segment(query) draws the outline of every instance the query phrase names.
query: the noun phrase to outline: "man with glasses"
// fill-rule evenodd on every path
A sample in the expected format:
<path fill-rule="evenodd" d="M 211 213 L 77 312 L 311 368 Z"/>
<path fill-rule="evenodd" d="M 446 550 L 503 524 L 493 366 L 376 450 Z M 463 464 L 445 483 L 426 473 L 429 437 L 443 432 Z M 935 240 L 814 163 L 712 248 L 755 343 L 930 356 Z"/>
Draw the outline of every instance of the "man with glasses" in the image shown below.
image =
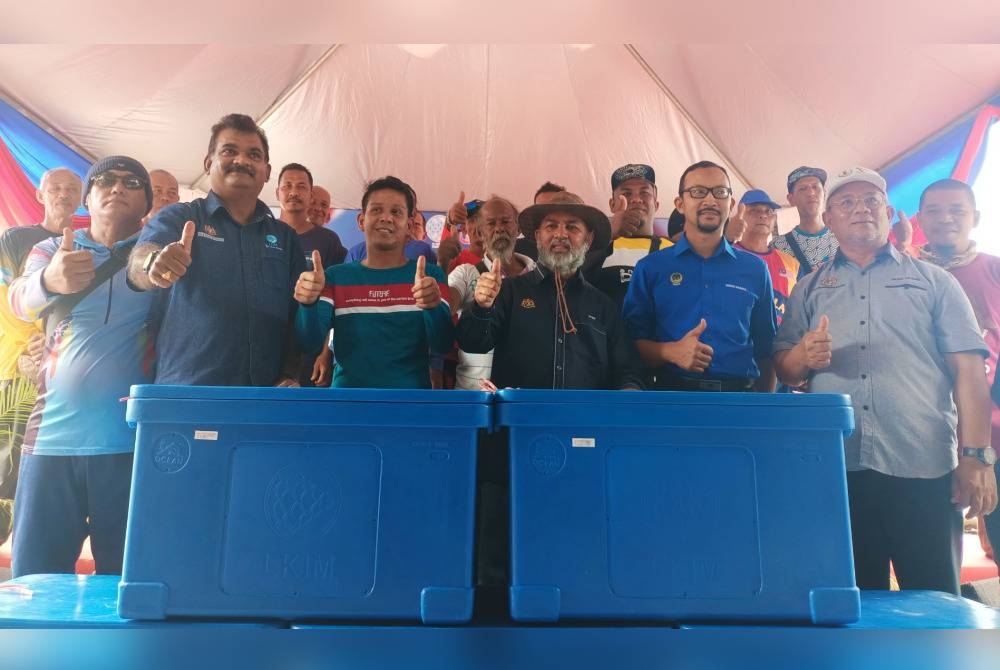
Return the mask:
<path fill-rule="evenodd" d="M 90 228 L 74 231 L 67 225 L 60 236 L 36 244 L 26 259 L 24 274 L 11 285 L 9 297 L 13 314 L 26 321 L 45 320 L 47 350 L 39 375 L 39 393 L 24 440 L 14 512 L 13 574 L 72 573 L 84 540 L 89 534 L 98 574 L 119 574 L 121 569 L 131 476 L 134 433 L 126 423 L 122 397 L 128 395 L 130 385 L 152 382 L 149 318 L 152 295 L 131 290 L 126 281 L 125 261 L 153 199 L 148 174 L 142 165 L 130 157 L 114 156 L 98 161 L 88 171 L 83 201 L 91 216 Z"/>
<path fill-rule="evenodd" d="M 989 456 L 990 407 L 983 358 L 988 353 L 971 307 L 956 279 L 943 269 L 898 252 L 887 240 L 893 209 L 887 202 L 885 180 L 873 170 L 854 166 L 830 178 L 824 220 L 839 242 L 839 252 L 817 271 L 802 279 L 793 291 L 773 349 L 779 378 L 791 387 L 807 383 L 809 392 L 850 394 L 857 428 L 844 442 L 857 585 L 864 589 L 888 589 L 890 561 L 902 589 L 933 589 L 958 594 L 962 530 L 961 508 L 969 507 L 968 518 L 991 512 L 997 503 L 996 482 Z"/>
<path fill-rule="evenodd" d="M 295 283 L 306 265 L 304 254 L 294 229 L 272 217 L 270 209 L 258 197 L 271 172 L 267 137 L 250 116 L 230 113 L 214 125 L 204 163 L 211 187 L 207 197 L 164 209 L 144 227 L 129 262 L 129 280 L 138 290 L 155 290 L 160 321 L 156 345 L 158 356 L 156 383 L 229 386 L 296 386 L 298 358 L 291 326 L 298 307 L 293 297 Z"/>
<path fill-rule="evenodd" d="M 716 163 L 702 161 L 687 168 L 682 175 L 674 205 L 684 216 L 684 232 L 675 245 L 638 261 L 622 307 L 627 330 L 645 364 L 655 372 L 655 389 L 690 391 L 772 391 L 775 383 L 769 355 L 776 328 L 771 280 L 764 262 L 750 253 L 733 248 L 723 237 L 723 228 L 735 205 L 727 171 Z"/>

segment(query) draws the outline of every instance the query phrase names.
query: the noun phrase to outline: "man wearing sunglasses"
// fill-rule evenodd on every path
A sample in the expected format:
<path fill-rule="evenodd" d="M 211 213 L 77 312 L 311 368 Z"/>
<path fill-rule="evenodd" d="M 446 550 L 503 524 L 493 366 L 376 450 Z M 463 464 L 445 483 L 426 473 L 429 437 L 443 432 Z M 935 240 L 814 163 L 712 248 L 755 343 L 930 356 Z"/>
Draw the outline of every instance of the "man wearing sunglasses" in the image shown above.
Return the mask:
<path fill-rule="evenodd" d="M 961 508 L 969 507 L 968 518 L 991 512 L 998 502 L 990 437 L 990 410 L 984 363 L 987 349 L 970 304 L 957 280 L 947 270 L 898 252 L 887 240 L 893 209 L 887 202 L 885 179 L 872 170 L 855 166 L 829 178 L 824 221 L 840 243 L 835 257 L 796 284 L 775 342 L 775 364 L 781 381 L 793 387 L 808 382 L 809 392 L 851 394 L 856 429 L 844 442 L 857 585 L 863 589 L 888 589 L 890 561 L 902 589 L 932 589 L 958 594 L 962 530 Z"/>
<path fill-rule="evenodd" d="M 267 137 L 250 116 L 230 113 L 214 125 L 204 163 L 211 188 L 207 197 L 162 209 L 144 228 L 129 261 L 129 279 L 138 290 L 156 289 L 159 324 L 156 383 L 228 386 L 297 386 L 298 355 L 291 324 L 298 307 L 292 296 L 297 278 L 306 267 L 304 252 L 293 228 L 275 219 L 259 196 L 271 173 Z"/>
<path fill-rule="evenodd" d="M 133 384 L 151 383 L 149 317 L 152 295 L 131 290 L 126 281 L 125 262 L 153 198 L 146 168 L 130 157 L 114 156 L 97 161 L 88 171 L 83 201 L 91 216 L 90 228 L 75 231 L 65 226 L 62 236 L 38 243 L 27 257 L 24 274 L 12 284 L 9 297 L 12 312 L 25 321 L 45 320 L 47 350 L 39 375 L 39 394 L 25 435 L 14 514 L 13 574 L 72 573 L 84 539 L 89 535 L 98 573 L 119 574 L 121 569 L 131 476 L 134 433 L 126 423 L 121 399 Z"/>
<path fill-rule="evenodd" d="M 765 262 L 748 252 L 735 249 L 723 238 L 723 228 L 735 205 L 727 172 L 714 162 L 702 161 L 687 168 L 682 175 L 674 205 L 684 216 L 684 232 L 675 245 L 639 260 L 630 281 L 623 308 L 626 328 L 646 366 L 653 369 L 655 389 L 689 391 L 773 391 L 774 381 L 770 352 L 776 328 L 772 286 Z"/>

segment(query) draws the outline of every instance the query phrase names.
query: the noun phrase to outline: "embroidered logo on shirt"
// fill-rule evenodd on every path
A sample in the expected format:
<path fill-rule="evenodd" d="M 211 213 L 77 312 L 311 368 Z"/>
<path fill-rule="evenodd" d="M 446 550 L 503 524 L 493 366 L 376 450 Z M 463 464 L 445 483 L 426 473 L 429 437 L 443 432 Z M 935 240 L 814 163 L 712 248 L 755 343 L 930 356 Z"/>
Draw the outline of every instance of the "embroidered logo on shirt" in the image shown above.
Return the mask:
<path fill-rule="evenodd" d="M 838 281 L 836 277 L 832 275 L 828 275 L 821 280 L 820 285 L 824 287 L 832 287 L 837 285 Z"/>
<path fill-rule="evenodd" d="M 681 284 L 683 280 L 683 276 L 680 272 L 675 272 L 670 275 L 670 281 L 672 285 L 677 286 Z"/>
<path fill-rule="evenodd" d="M 533 299 L 529 298 L 524 298 L 520 304 L 521 308 L 526 309 L 532 309 L 536 308 L 536 304 Z"/>
<path fill-rule="evenodd" d="M 729 283 L 724 284 L 726 287 L 736 289 L 744 292 L 748 292 L 746 288 L 741 286 Z"/>
<path fill-rule="evenodd" d="M 278 237 L 272 234 L 267 234 L 264 239 L 266 247 L 270 249 L 281 250 L 281 248 L 278 243 Z"/>
<path fill-rule="evenodd" d="M 211 224 L 205 224 L 197 234 L 200 237 L 212 240 L 218 242 L 224 242 L 225 240 Z"/>

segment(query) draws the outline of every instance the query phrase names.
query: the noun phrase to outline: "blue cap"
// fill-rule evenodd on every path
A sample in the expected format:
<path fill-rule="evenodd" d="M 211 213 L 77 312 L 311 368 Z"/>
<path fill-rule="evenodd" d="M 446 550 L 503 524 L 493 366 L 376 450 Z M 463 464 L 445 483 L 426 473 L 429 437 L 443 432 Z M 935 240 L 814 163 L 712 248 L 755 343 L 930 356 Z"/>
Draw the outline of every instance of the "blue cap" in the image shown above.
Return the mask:
<path fill-rule="evenodd" d="M 761 204 L 766 204 L 775 210 L 783 208 L 782 206 L 772 200 L 764 190 L 758 189 L 753 189 L 745 193 L 740 200 L 739 203 L 744 205 Z"/>

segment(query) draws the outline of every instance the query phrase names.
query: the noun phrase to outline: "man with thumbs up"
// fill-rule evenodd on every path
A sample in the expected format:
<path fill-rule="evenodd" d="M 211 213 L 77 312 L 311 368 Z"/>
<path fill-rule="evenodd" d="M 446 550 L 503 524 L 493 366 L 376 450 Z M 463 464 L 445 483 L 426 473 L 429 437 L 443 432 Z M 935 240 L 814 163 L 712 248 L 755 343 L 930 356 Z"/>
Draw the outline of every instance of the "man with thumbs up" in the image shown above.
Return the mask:
<path fill-rule="evenodd" d="M 831 259 L 799 282 L 792 293 L 774 347 L 778 378 L 793 387 L 807 382 L 809 392 L 851 395 L 856 428 L 844 443 L 857 585 L 869 589 L 889 589 L 890 561 L 902 589 L 935 589 L 957 594 L 962 534 L 961 508 L 969 507 L 968 518 L 991 512 L 997 501 L 989 425 L 990 410 L 984 363 L 987 350 L 972 308 L 957 281 L 947 270 L 898 252 L 887 240 L 893 209 L 888 203 L 885 179 L 873 170 L 854 166 L 828 178 L 824 222 L 836 237 L 840 248 Z"/>
<path fill-rule="evenodd" d="M 447 291 L 443 270 L 422 256 L 412 261 L 406 257 L 404 248 L 415 206 L 414 190 L 397 177 L 388 176 L 369 183 L 362 198 L 358 222 L 365 235 L 367 254 L 363 261 L 332 266 L 323 271 L 321 267 L 301 273 L 295 285 L 294 297 L 301 305 L 295 325 L 300 343 L 307 352 L 318 352 L 330 327 L 335 329 L 336 361 L 332 387 L 403 388 L 430 388 L 430 353 L 445 353 L 453 344 L 453 330 L 449 305 L 442 297 Z"/>
<path fill-rule="evenodd" d="M 249 116 L 230 113 L 213 126 L 204 165 L 211 187 L 207 197 L 163 208 L 144 228 L 129 261 L 129 280 L 138 290 L 152 290 L 156 296 L 159 331 L 156 343 L 158 356 L 156 383 L 231 386 L 297 386 L 299 353 L 294 345 L 292 322 L 298 305 L 292 297 L 295 282 L 305 267 L 305 257 L 294 229 L 275 219 L 259 195 L 270 175 L 269 150 L 266 135 Z"/>
<path fill-rule="evenodd" d="M 89 535 L 98 573 L 120 573 L 131 477 L 134 434 L 125 422 L 124 407 L 118 399 L 128 394 L 130 385 L 151 382 L 149 320 L 152 295 L 129 290 L 124 264 L 153 198 L 146 168 L 130 157 L 112 156 L 96 162 L 88 171 L 83 201 L 92 216 L 89 229 L 75 231 L 65 226 L 62 236 L 39 242 L 27 257 L 24 274 L 11 285 L 9 300 L 13 313 L 26 321 L 46 320 L 47 352 L 40 371 L 39 394 L 25 434 L 14 513 L 13 574 L 72 573 L 84 539 Z"/>
<path fill-rule="evenodd" d="M 748 252 L 735 249 L 723 238 L 723 228 L 735 205 L 727 172 L 717 164 L 703 161 L 688 167 L 681 177 L 675 206 L 684 216 L 684 232 L 675 245 L 639 260 L 630 282 L 623 309 L 626 328 L 644 362 L 655 373 L 655 389 L 689 391 L 771 391 L 775 387 L 769 352 L 776 328 L 772 286 L 765 262 Z"/>

